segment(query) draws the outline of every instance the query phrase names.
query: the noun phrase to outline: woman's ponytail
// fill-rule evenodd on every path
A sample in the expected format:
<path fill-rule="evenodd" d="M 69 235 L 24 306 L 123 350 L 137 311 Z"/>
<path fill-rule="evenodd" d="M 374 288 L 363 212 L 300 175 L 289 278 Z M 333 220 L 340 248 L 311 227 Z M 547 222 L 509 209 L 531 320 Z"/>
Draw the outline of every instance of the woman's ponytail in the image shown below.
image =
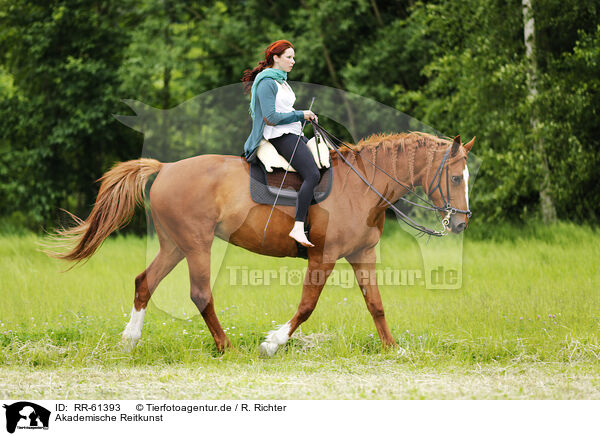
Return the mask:
<path fill-rule="evenodd" d="M 266 60 L 261 60 L 258 64 L 254 69 L 249 69 L 245 70 L 241 79 L 244 84 L 244 94 L 246 94 L 250 91 L 253 82 L 256 76 L 263 70 L 269 67 L 269 66 Z"/>

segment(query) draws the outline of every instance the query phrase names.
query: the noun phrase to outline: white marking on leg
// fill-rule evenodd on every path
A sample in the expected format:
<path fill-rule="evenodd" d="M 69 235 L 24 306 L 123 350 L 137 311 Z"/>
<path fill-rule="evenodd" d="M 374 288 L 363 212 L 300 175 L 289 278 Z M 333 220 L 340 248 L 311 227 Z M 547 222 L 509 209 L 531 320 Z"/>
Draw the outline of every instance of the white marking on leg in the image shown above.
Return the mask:
<path fill-rule="evenodd" d="M 260 349 L 261 354 L 268 356 L 272 356 L 277 350 L 280 346 L 285 344 L 289 340 L 290 322 L 289 320 L 286 324 L 282 325 L 277 329 L 268 332 L 265 341 L 260 344 Z"/>
<path fill-rule="evenodd" d="M 138 312 L 134 307 L 132 310 L 129 323 L 126 326 L 122 334 L 122 340 L 124 349 L 128 352 L 132 350 L 141 337 L 141 335 L 146 309 L 142 309 Z"/>
<path fill-rule="evenodd" d="M 360 288 L 362 289 L 362 292 L 364 296 L 366 296 L 367 290 L 367 288 L 365 287 Z"/>
<path fill-rule="evenodd" d="M 467 207 L 467 211 L 469 208 L 469 196 L 468 191 L 469 175 L 469 171 L 467 166 L 465 163 L 465 167 L 463 171 L 463 178 L 465 185 L 465 198 Z"/>

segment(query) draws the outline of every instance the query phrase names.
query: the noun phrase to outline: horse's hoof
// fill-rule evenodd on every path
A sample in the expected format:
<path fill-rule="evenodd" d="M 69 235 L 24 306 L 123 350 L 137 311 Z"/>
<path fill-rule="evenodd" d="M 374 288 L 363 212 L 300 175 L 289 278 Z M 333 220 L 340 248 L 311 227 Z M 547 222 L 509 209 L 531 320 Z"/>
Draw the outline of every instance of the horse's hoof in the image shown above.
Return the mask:
<path fill-rule="evenodd" d="M 270 357 L 274 355 L 278 348 L 278 345 L 274 343 L 266 342 L 262 342 L 264 343 L 261 343 L 259 348 L 260 354 L 261 356 L 266 357 Z"/>
<path fill-rule="evenodd" d="M 137 339 L 123 336 L 120 343 L 120 347 L 123 352 L 127 353 L 131 353 L 135 347 L 138 341 Z"/>
<path fill-rule="evenodd" d="M 397 356 L 399 357 L 403 357 L 407 355 L 407 351 L 404 348 L 397 345 L 394 348 L 394 350 Z"/>

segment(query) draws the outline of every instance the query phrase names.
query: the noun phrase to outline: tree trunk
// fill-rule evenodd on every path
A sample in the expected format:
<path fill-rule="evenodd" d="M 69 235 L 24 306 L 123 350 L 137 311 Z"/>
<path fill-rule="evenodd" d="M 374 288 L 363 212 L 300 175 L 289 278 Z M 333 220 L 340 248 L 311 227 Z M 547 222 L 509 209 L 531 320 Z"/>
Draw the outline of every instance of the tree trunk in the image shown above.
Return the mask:
<path fill-rule="evenodd" d="M 329 51 L 325 42 L 325 36 L 321 28 L 317 22 L 314 27 L 311 22 L 311 27 L 313 27 L 318 34 L 320 39 L 323 54 L 326 64 L 329 73 L 334 85 L 340 90 L 345 91 L 345 88 L 338 76 Z M 347 129 L 353 134 L 356 133 L 354 114 L 350 102 L 349 102 L 345 92 L 341 93 L 348 118 L 348 125 Z M 310 14 L 310 9 L 304 0 L 301 0 L 301 4 Z"/>
<path fill-rule="evenodd" d="M 171 155 L 169 136 L 171 132 L 168 123 L 168 115 L 167 115 L 170 104 L 171 94 L 170 96 L 171 65 L 165 65 L 163 72 L 162 106 L 162 120 L 161 146 L 162 156 L 166 157 Z M 172 11 L 172 6 L 168 0 L 164 0 L 164 7 L 166 22 L 164 32 L 164 36 L 165 44 L 168 48 L 170 53 L 172 49 L 172 41 L 170 33 L 170 27 L 173 22 Z M 169 57 L 167 62 L 170 62 Z"/>
<path fill-rule="evenodd" d="M 371 4 L 379 27 L 383 27 L 384 26 L 379 10 L 377 5 L 376 0 L 371 0 Z"/>
<path fill-rule="evenodd" d="M 531 116 L 530 122 L 535 138 L 533 146 L 535 155 L 540 163 L 541 177 L 539 189 L 541 210 L 544 223 L 548 224 L 556 221 L 556 211 L 552 196 L 550 181 L 550 172 L 543 138 L 538 135 L 538 128 L 539 124 L 538 115 L 534 104 L 537 94 L 537 65 L 535 55 L 535 25 L 532 5 L 530 0 L 522 0 L 522 6 L 524 25 L 524 41 L 526 49 L 526 55 L 528 62 L 528 81 L 529 99 L 533 109 Z"/>
<path fill-rule="evenodd" d="M 337 74 L 328 49 L 325 43 L 324 37 L 320 31 L 322 43 L 322 48 L 325 60 L 331 77 L 336 87 L 340 89 L 340 90 L 345 91 L 345 89 Z M 353 110 L 344 92 L 342 92 L 342 95 L 349 123 L 348 130 L 354 134 L 356 133 L 356 129 Z"/>

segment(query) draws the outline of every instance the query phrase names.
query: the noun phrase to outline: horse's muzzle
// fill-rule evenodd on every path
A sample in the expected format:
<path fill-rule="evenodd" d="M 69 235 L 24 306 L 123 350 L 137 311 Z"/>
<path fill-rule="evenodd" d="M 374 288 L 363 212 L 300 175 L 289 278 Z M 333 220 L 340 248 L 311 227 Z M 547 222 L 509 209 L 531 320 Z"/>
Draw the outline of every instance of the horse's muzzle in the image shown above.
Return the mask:
<path fill-rule="evenodd" d="M 453 233 L 458 234 L 462 232 L 467 226 L 467 223 L 465 218 L 464 215 L 460 214 L 454 214 L 451 219 L 450 225 L 450 229 Z"/>
<path fill-rule="evenodd" d="M 464 222 L 458 224 L 457 225 L 452 227 L 452 232 L 457 233 L 457 234 L 462 232 L 466 227 L 466 223 Z"/>

